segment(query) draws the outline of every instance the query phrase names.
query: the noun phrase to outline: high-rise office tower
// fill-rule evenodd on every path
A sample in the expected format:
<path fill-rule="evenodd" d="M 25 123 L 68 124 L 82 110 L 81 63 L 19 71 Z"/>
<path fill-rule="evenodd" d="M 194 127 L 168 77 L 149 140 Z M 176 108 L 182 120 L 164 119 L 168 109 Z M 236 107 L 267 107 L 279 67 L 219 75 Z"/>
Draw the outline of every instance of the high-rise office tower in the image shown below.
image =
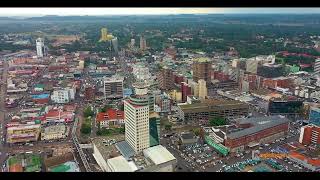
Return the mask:
<path fill-rule="evenodd" d="M 140 83 L 135 83 L 135 95 L 131 95 L 127 100 L 124 100 L 125 124 L 125 138 L 126 142 L 130 145 L 135 152 L 138 153 L 150 147 L 150 140 L 149 117 L 149 101 L 148 92 L 146 84 Z"/>
<path fill-rule="evenodd" d="M 45 48 L 44 50 L 45 46 L 44 48 L 44 42 L 42 38 L 38 38 L 37 40 L 36 38 L 36 44 L 37 56 L 39 57 L 43 57 L 44 55 Z"/>
<path fill-rule="evenodd" d="M 131 39 L 130 43 L 130 47 L 133 48 L 135 45 L 135 39 Z"/>
<path fill-rule="evenodd" d="M 117 37 L 116 37 L 112 39 L 112 45 L 116 55 L 118 55 L 118 41 Z"/>
<path fill-rule="evenodd" d="M 174 78 L 173 71 L 166 66 L 162 68 L 158 74 L 159 86 L 160 89 L 163 90 L 172 90 L 170 89 L 174 88 Z"/>
<path fill-rule="evenodd" d="M 141 51 L 145 51 L 147 49 L 146 40 L 144 36 L 142 36 L 144 35 L 140 36 L 140 49 Z"/>
<path fill-rule="evenodd" d="M 191 88 L 192 87 L 185 82 L 182 82 L 181 85 L 182 100 L 182 102 L 186 102 L 187 100 L 187 96 L 192 95 Z"/>
<path fill-rule="evenodd" d="M 113 39 L 113 36 L 110 34 L 108 34 L 107 28 L 102 28 L 101 31 L 101 35 L 100 42 L 104 42 L 109 41 Z"/>
<path fill-rule="evenodd" d="M 211 82 L 211 75 L 210 77 L 211 69 L 211 63 L 209 59 L 207 58 L 202 58 L 204 57 L 200 58 L 194 59 L 192 67 L 193 71 L 193 79 L 196 83 L 197 82 L 201 79 L 204 79 L 207 83 L 207 84 Z"/>

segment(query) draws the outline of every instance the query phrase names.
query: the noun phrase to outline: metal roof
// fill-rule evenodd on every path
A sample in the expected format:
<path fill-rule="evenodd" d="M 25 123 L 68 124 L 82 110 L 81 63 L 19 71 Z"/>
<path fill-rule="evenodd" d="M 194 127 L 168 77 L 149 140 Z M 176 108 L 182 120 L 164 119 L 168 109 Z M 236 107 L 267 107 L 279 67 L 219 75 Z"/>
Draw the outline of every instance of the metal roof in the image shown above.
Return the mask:
<path fill-rule="evenodd" d="M 252 127 L 248 128 L 235 132 L 228 134 L 227 135 L 228 138 L 232 139 L 236 139 L 247 135 L 254 134 L 265 129 L 271 128 L 289 122 L 289 119 L 279 116 L 268 116 L 266 117 L 257 117 L 241 119 L 239 121 L 240 124 L 245 124 L 249 123 L 253 125 Z"/>
<path fill-rule="evenodd" d="M 125 159 L 129 159 L 131 157 L 135 155 L 135 151 L 133 149 L 126 141 L 122 141 L 115 144 L 116 147 L 125 158 Z"/>

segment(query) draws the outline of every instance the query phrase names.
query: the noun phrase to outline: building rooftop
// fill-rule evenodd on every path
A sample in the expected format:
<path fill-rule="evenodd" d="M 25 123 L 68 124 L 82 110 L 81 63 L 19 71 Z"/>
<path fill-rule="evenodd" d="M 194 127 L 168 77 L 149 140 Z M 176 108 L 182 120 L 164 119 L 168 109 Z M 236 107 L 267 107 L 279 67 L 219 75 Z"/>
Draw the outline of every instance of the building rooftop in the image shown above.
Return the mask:
<path fill-rule="evenodd" d="M 134 172 L 137 168 L 132 167 L 132 165 L 122 156 L 117 156 L 119 157 L 115 157 L 107 160 L 107 162 L 111 167 L 113 172 Z"/>
<path fill-rule="evenodd" d="M 268 116 L 266 117 L 260 117 L 246 118 L 238 119 L 238 123 L 241 124 L 251 124 L 252 126 L 248 128 L 227 134 L 227 137 L 231 139 L 236 139 L 241 137 L 244 136 L 256 133 L 265 129 L 271 128 L 285 123 L 289 123 L 289 119 L 286 118 L 281 116 Z"/>
<path fill-rule="evenodd" d="M 201 62 L 199 63 L 204 62 L 209 62 L 210 60 L 210 59 L 205 57 L 201 57 L 199 58 L 195 58 L 194 61 L 197 62 Z"/>
<path fill-rule="evenodd" d="M 115 144 L 115 145 L 117 149 L 118 150 L 119 150 L 122 155 L 123 156 L 127 159 L 128 159 L 135 155 L 135 152 L 129 144 L 125 141 L 122 141 Z"/>
<path fill-rule="evenodd" d="M 115 142 L 123 141 L 124 139 L 124 135 L 116 135 L 118 136 L 106 137 L 98 137 L 93 140 L 93 143 L 97 148 L 101 154 L 104 159 L 107 160 L 107 159 L 121 155 L 117 148 L 116 148 L 115 144 L 109 144 L 108 141 L 113 140 L 117 141 Z"/>
<path fill-rule="evenodd" d="M 176 160 L 176 159 L 166 148 L 161 145 L 157 145 L 159 146 L 154 146 L 144 150 L 143 153 L 145 157 L 150 159 L 154 164 L 158 165 L 169 161 Z"/>

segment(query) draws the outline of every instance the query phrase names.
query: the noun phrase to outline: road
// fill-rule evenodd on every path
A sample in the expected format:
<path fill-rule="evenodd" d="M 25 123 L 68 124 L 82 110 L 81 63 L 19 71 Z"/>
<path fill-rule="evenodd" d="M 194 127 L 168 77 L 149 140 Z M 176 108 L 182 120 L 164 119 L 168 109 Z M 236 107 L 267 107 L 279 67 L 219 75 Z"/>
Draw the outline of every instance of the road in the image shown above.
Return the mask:
<path fill-rule="evenodd" d="M 0 101 L 0 122 L 2 129 L 0 129 L 1 133 L 0 144 L 1 153 L 0 158 L 0 165 L 2 165 L 5 161 L 7 157 L 7 152 L 4 148 L 5 141 L 4 143 L 3 138 L 5 138 L 6 131 L 6 127 L 5 116 L 6 116 L 5 111 L 5 102 L 6 94 L 7 84 L 8 66 L 8 62 L 6 61 L 3 62 L 3 67 L 2 82 L 5 82 L 1 84 Z"/>

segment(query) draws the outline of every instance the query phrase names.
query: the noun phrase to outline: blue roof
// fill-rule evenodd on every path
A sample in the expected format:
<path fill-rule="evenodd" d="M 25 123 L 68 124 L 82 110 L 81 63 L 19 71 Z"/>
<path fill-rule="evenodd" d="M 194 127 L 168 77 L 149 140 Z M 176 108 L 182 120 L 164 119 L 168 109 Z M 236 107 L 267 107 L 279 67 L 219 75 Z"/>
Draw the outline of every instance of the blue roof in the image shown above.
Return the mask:
<path fill-rule="evenodd" d="M 117 149 L 119 150 L 122 155 L 123 156 L 127 159 L 128 159 L 134 155 L 135 153 L 135 152 L 129 144 L 125 141 L 120 141 L 122 142 L 119 142 L 115 144 Z"/>
<path fill-rule="evenodd" d="M 32 95 L 30 96 L 34 99 L 44 99 L 49 98 L 49 94 L 38 94 L 36 95 Z"/>

